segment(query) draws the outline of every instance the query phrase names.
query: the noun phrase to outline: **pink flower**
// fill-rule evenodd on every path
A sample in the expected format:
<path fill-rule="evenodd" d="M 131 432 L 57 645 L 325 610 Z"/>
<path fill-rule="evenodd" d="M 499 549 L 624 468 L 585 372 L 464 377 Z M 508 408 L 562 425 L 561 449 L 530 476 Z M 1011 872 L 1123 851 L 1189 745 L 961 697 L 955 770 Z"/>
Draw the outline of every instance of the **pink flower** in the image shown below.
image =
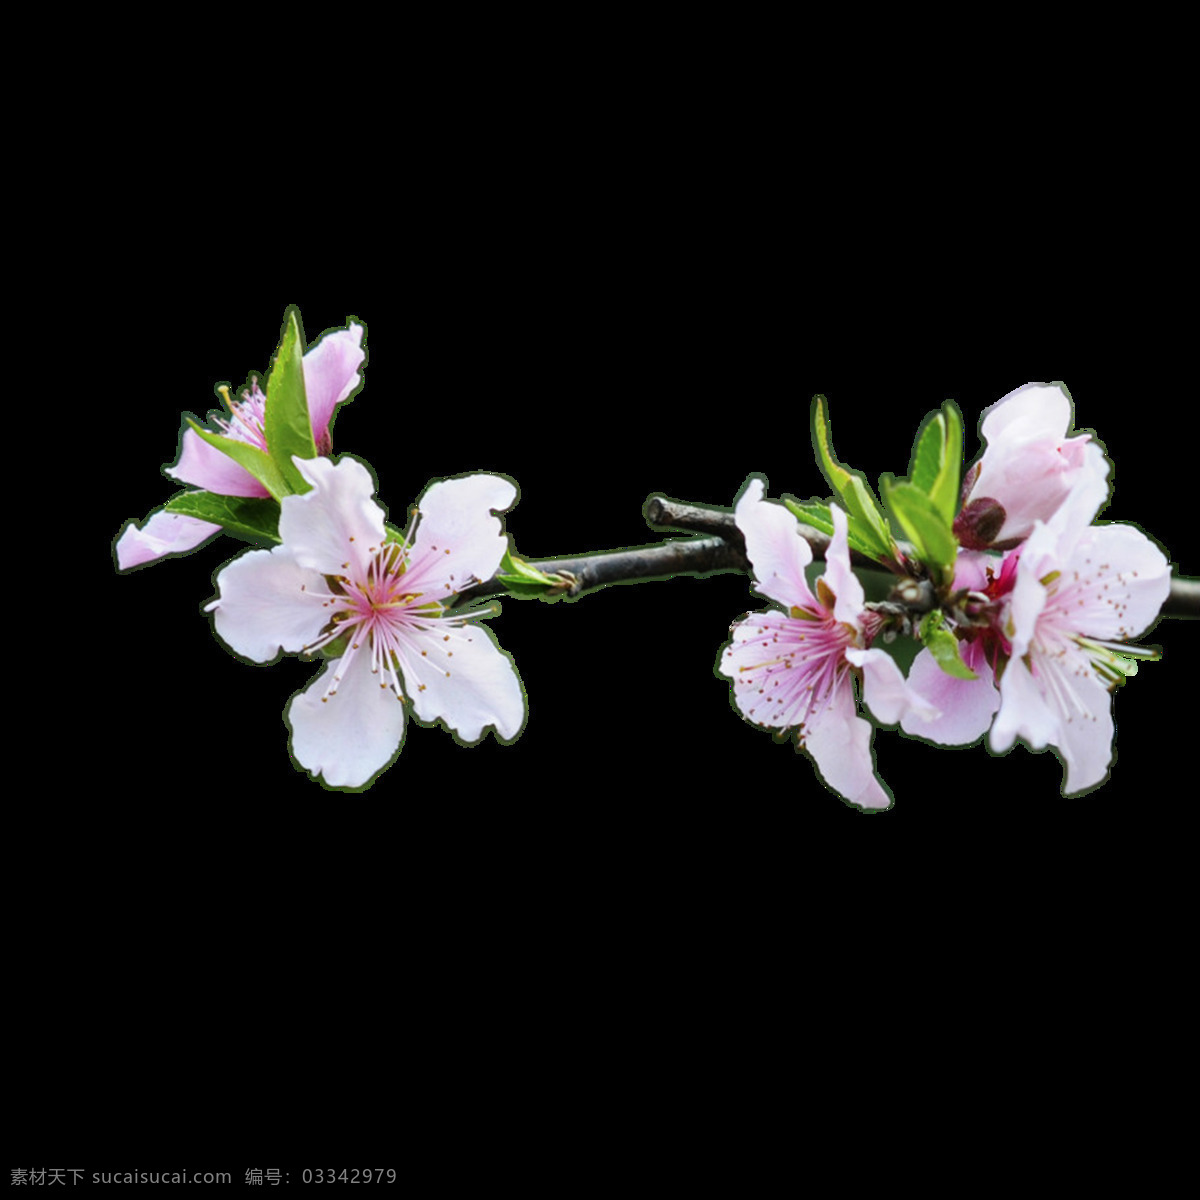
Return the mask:
<path fill-rule="evenodd" d="M 1108 492 L 1104 476 L 1085 477 L 1048 522 L 1038 522 L 1020 550 L 1015 583 L 1002 616 L 1005 634 L 1011 639 L 1011 655 L 1000 682 L 1001 703 L 989 736 L 992 751 L 1003 754 L 1019 736 L 1034 750 L 1055 745 L 1065 765 L 1064 796 L 1094 788 L 1106 778 L 1111 760 L 1114 729 L 1111 711 L 1111 689 L 1136 671 L 1136 662 L 1125 656 L 1153 654 L 1122 642 L 1140 633 L 1155 620 L 1170 589 L 1170 566 L 1161 551 L 1141 531 L 1124 524 L 1090 525 Z"/>
<path fill-rule="evenodd" d="M 303 372 L 310 421 L 318 453 L 328 454 L 331 443 L 329 428 L 335 410 L 360 384 L 358 370 L 366 356 L 361 347 L 363 327 L 352 322 L 347 329 L 326 334 L 303 356 Z M 130 521 L 114 545 L 119 570 L 126 570 L 167 555 L 192 550 L 221 529 L 219 525 L 183 515 L 159 511 L 152 514 L 140 529 Z M 270 495 L 266 487 L 243 467 L 190 429 L 184 432 L 178 464 L 164 472 L 182 482 L 219 495 L 264 498 Z M 267 396 L 255 383 L 235 401 L 223 389 L 230 412 L 229 418 L 216 418 L 222 435 L 267 451 L 264 429 Z"/>
<path fill-rule="evenodd" d="M 865 808 L 886 808 L 892 800 L 873 770 L 871 723 L 857 715 L 853 678 L 861 673 L 866 703 L 880 722 L 892 725 L 913 708 L 932 721 L 939 711 L 908 685 L 894 660 L 882 650 L 868 648 L 882 620 L 865 607 L 862 585 L 850 570 L 846 515 L 831 505 L 835 533 L 826 555 L 826 569 L 812 593 L 804 573 L 812 558 L 811 547 L 799 534 L 796 519 L 781 506 L 763 500 L 763 481 L 754 479 L 736 505 L 735 519 L 745 539 L 757 591 L 783 606 L 783 611 L 770 610 L 749 616 L 732 626 L 733 640 L 718 659 L 719 670 L 733 679 L 733 700 L 746 718 L 755 724 L 782 729 L 798 728 L 799 745 L 810 753 L 826 783 L 852 803 Z"/>
<path fill-rule="evenodd" d="M 366 356 L 361 347 L 362 326 L 352 322 L 348 328 L 327 334 L 303 356 L 304 383 L 313 435 L 319 453 L 328 453 L 330 446 L 329 426 L 336 408 L 359 385 L 358 369 Z M 222 451 L 202 439 L 193 429 L 184 432 L 179 462 L 165 473 L 181 481 L 221 495 L 249 497 L 267 497 L 269 493 L 262 483 Z M 267 450 L 264 425 L 268 396 L 255 384 L 237 400 L 229 401 L 230 418 L 217 420 L 222 435 Z"/>
<path fill-rule="evenodd" d="M 1072 418 L 1072 403 L 1061 385 L 1030 384 L 1017 389 L 986 409 L 980 429 L 988 444 L 980 462 L 969 472 L 964 486 L 963 505 L 953 530 L 965 549 L 1008 548 L 1030 535 L 1037 520 L 1048 521 L 1084 475 L 1106 480 L 1109 467 L 1101 450 L 1086 433 L 1067 438 Z"/>
<path fill-rule="evenodd" d="M 490 725 L 502 740 L 514 740 L 525 721 L 524 693 L 511 659 L 498 647 L 487 628 L 471 620 L 485 613 L 452 613 L 445 606 L 459 591 L 494 574 L 508 545 L 499 520 L 490 512 L 511 506 L 517 489 L 503 477 L 479 474 L 432 484 L 421 497 L 415 534 L 401 542 L 387 541 L 383 510 L 374 502 L 371 476 L 363 465 L 348 457 L 338 461 L 292 459 L 312 490 L 282 500 L 278 548 L 245 552 L 218 575 L 219 598 L 211 604 L 217 633 L 237 653 L 258 663 L 273 660 L 280 652 L 311 653 L 324 647 L 340 649 L 308 688 L 292 698 L 286 716 L 295 760 L 330 787 L 364 788 L 400 752 L 408 700 L 420 722 L 441 721 L 466 743 L 476 742 Z"/>

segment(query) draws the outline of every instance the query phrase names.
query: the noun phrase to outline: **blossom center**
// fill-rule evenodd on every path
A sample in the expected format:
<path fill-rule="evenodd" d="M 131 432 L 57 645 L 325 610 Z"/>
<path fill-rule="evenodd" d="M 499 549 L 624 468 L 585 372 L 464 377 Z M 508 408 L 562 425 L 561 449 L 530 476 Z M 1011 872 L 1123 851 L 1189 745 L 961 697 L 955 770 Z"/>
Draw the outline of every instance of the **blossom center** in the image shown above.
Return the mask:
<path fill-rule="evenodd" d="M 231 400 L 228 387 L 222 386 L 219 390 L 230 413 L 230 419 L 217 418 L 216 422 L 220 427 L 224 436 L 256 447 L 265 451 L 267 447 L 264 428 L 266 395 L 254 380 L 250 391 L 243 391 L 238 400 Z"/>
<path fill-rule="evenodd" d="M 391 541 L 373 552 L 365 571 L 325 577 L 330 591 L 312 593 L 332 614 L 320 637 L 304 649 L 307 654 L 343 640 L 340 665 L 335 669 L 323 700 L 336 696 L 338 684 L 357 655 L 364 652 L 369 656 L 371 673 L 378 676 L 381 689 L 391 689 L 399 701 L 404 702 L 401 671 L 411 687 L 423 692 L 434 679 L 451 677 L 455 645 L 473 638 L 462 629 L 467 617 L 445 617 L 443 603 L 416 588 L 407 546 Z"/>

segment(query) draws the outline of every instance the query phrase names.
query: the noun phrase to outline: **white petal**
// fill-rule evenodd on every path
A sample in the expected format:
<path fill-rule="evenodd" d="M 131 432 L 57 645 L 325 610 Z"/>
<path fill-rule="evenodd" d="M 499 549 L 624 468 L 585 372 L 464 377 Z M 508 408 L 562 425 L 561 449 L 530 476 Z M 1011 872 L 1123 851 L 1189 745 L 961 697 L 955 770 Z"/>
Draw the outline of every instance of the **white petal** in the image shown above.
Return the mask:
<path fill-rule="evenodd" d="M 525 696 L 513 662 L 498 646 L 489 628 L 477 622 L 423 635 L 412 640 L 427 653 L 402 664 L 405 686 L 418 717 L 427 723 L 440 719 L 466 743 L 479 741 L 485 728 L 494 725 L 501 740 L 512 741 L 520 731 L 525 719 Z"/>
<path fill-rule="evenodd" d="M 1080 631 L 1090 636 L 1107 639 L 1135 637 L 1155 621 L 1170 591 L 1170 565 L 1160 549 L 1140 530 L 1125 524 L 1094 526 L 1086 531 L 1071 557 L 1070 568 L 1079 571 L 1082 578 L 1090 579 L 1089 600 L 1093 592 L 1096 603 L 1087 605 L 1087 617 L 1080 620 Z"/>
<path fill-rule="evenodd" d="M 1057 384 L 1029 383 L 1015 390 L 983 411 L 981 422 L 981 434 L 990 444 L 1003 435 L 1016 433 L 1023 439 L 1037 437 L 1052 439 L 1064 437 L 1072 422 L 1072 404 L 1063 387 Z"/>
<path fill-rule="evenodd" d="M 857 716 L 852 688 L 848 678 L 835 691 L 831 705 L 810 722 L 803 744 L 814 760 L 825 782 L 852 803 L 865 808 L 886 808 L 893 802 L 875 774 L 871 743 L 873 727 L 867 720 Z"/>
<path fill-rule="evenodd" d="M 1075 694 L 1088 711 L 1084 714 L 1074 710 L 1068 719 L 1061 724 L 1058 747 L 1066 767 L 1062 793 L 1069 795 L 1094 787 L 1107 777 L 1113 754 L 1114 724 L 1112 716 L 1112 697 L 1103 684 L 1094 678 L 1079 681 Z"/>
<path fill-rule="evenodd" d="M 1005 614 L 1006 633 L 1011 643 L 1011 652 L 1014 660 L 1023 657 L 1036 637 L 1037 624 L 1046 606 L 1048 598 L 1047 588 L 1039 581 L 1057 568 L 1060 561 L 1053 550 L 1053 534 L 1039 523 L 1025 546 L 1021 549 L 1016 578 Z"/>
<path fill-rule="evenodd" d="M 362 788 L 397 755 L 403 738 L 406 706 L 390 688 L 380 688 L 378 675 L 372 674 L 369 655 L 361 652 L 351 656 L 349 663 L 343 667 L 344 657 L 331 660 L 307 689 L 293 698 L 287 711 L 287 721 L 292 732 L 291 747 L 296 760 L 314 776 L 322 775 L 329 786 L 341 788 Z M 334 683 L 335 693 L 326 695 L 333 674 L 341 677 Z"/>
<path fill-rule="evenodd" d="M 433 483 L 418 500 L 419 517 L 410 569 L 414 588 L 448 581 L 451 573 L 454 577 L 451 589 L 441 589 L 443 593 L 460 590 L 471 577 L 483 581 L 490 579 L 499 566 L 508 545 L 500 520 L 491 514 L 492 510 L 503 511 L 512 505 L 516 497 L 516 485 L 503 477 L 490 474 L 477 474 Z"/>
<path fill-rule="evenodd" d="M 1017 737 L 1022 737 L 1032 749 L 1039 750 L 1052 743 L 1059 744 L 1059 718 L 1056 710 L 1052 708 L 1038 683 L 1034 678 L 1022 658 L 1013 658 L 1008 663 L 1000 684 L 1001 703 L 993 722 L 989 738 L 990 747 L 994 753 L 1004 753 L 1012 746 Z"/>
<path fill-rule="evenodd" d="M 140 530 L 131 522 L 124 530 L 114 546 L 119 569 L 124 571 L 167 555 L 184 553 L 197 547 L 220 530 L 221 526 L 183 515 L 159 511 L 151 514 Z"/>
<path fill-rule="evenodd" d="M 336 464 L 323 457 L 311 459 L 292 458 L 312 490 L 302 495 L 288 496 L 282 501 L 279 525 L 280 538 L 299 563 L 325 574 L 348 574 L 353 578 L 362 578 L 373 556 L 372 551 L 382 545 L 385 534 L 383 511 L 373 499 L 374 483 L 368 470 L 356 460 L 343 456 Z"/>
<path fill-rule="evenodd" d="M 947 674 L 938 666 L 931 652 L 925 648 L 917 655 L 909 672 L 909 684 L 941 710 L 941 717 L 928 721 L 912 710 L 901 717 L 900 726 L 906 733 L 945 745 L 958 746 L 975 742 L 987 731 L 1000 704 L 1000 694 L 995 684 L 992 669 L 978 643 L 964 642 L 961 649 L 964 662 L 978 675 L 975 680 L 958 679 Z"/>
<path fill-rule="evenodd" d="M 1107 462 L 1097 447 L 1092 446 L 1086 461 L 1091 465 L 1081 472 L 1065 499 L 1047 523 L 1054 531 L 1059 540 L 1059 553 L 1064 554 L 1073 546 L 1091 525 L 1108 495 Z"/>
<path fill-rule="evenodd" d="M 908 713 L 914 713 L 926 721 L 935 721 L 941 714 L 941 710 L 918 691 L 905 678 L 894 658 L 881 649 L 848 649 L 845 654 L 846 659 L 863 670 L 864 679 L 863 700 L 877 720 L 883 725 L 895 725 Z"/>
<path fill-rule="evenodd" d="M 740 498 L 735 509 L 735 522 L 745 538 L 748 557 L 753 567 L 755 590 L 787 607 L 814 605 L 814 599 L 806 581 L 804 571 L 813 559 L 811 547 L 800 534 L 797 519 L 783 506 L 763 500 L 763 481 L 753 478 Z"/>
<path fill-rule="evenodd" d="M 219 598 L 207 607 L 215 613 L 216 632 L 237 653 L 256 662 L 272 661 L 281 651 L 298 652 L 315 640 L 331 616 L 319 597 L 329 590 L 320 574 L 299 565 L 284 546 L 271 550 L 254 550 L 237 557 L 217 575 Z"/>

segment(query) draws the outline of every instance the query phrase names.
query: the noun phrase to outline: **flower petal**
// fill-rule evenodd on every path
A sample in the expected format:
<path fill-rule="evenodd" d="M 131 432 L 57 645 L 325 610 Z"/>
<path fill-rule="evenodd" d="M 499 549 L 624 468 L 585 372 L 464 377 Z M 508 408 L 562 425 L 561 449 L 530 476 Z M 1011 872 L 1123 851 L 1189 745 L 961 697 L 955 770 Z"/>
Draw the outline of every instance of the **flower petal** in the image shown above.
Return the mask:
<path fill-rule="evenodd" d="M 977 679 L 969 680 L 952 677 L 941 669 L 928 648 L 919 652 L 910 669 L 908 679 L 911 686 L 941 711 L 941 717 L 930 721 L 912 709 L 901 717 L 900 724 L 905 733 L 944 745 L 957 746 L 976 742 L 987 731 L 1000 704 L 1000 694 L 995 684 L 993 670 L 987 661 L 982 640 L 961 642 L 961 653 L 964 663 L 976 673 Z"/>
<path fill-rule="evenodd" d="M 1124 523 L 1091 527 L 1086 530 L 1071 555 L 1071 567 L 1089 582 L 1085 617 L 1080 620 L 1080 630 L 1090 636 L 1109 639 L 1135 637 L 1155 621 L 1170 591 L 1170 565 L 1160 549 L 1140 530 Z"/>
<path fill-rule="evenodd" d="M 1032 749 L 1039 750 L 1051 743 L 1057 744 L 1059 733 L 1059 720 L 1023 658 L 1015 657 L 1008 662 L 1000 683 L 1001 702 L 990 731 L 989 746 L 994 753 L 1001 754 L 1010 749 L 1017 737 L 1021 737 Z"/>
<path fill-rule="evenodd" d="M 516 499 L 516 487 L 510 480 L 491 474 L 476 474 L 433 483 L 418 501 L 419 518 L 410 568 L 414 588 L 453 581 L 449 591 L 461 590 L 472 577 L 484 582 L 494 575 L 508 546 L 500 521 L 490 510 L 506 510 Z"/>
<path fill-rule="evenodd" d="M 327 785 L 340 788 L 362 788 L 397 756 L 404 734 L 405 706 L 391 689 L 380 686 L 378 676 L 372 673 L 370 655 L 363 653 L 353 655 L 343 671 L 343 658 L 330 660 L 309 687 L 293 698 L 286 713 L 294 758 L 314 776 L 322 775 Z M 337 672 L 336 691 L 329 690 Z"/>
<path fill-rule="evenodd" d="M 337 575 L 352 569 L 356 578 L 364 577 L 375 552 L 384 542 L 385 532 L 383 511 L 373 499 L 374 481 L 364 465 L 344 455 L 336 464 L 327 458 L 302 459 L 297 457 L 292 459 L 312 490 L 301 495 L 285 497 L 281 504 L 279 531 L 280 539 L 296 557 L 297 562 L 325 574 Z"/>
<path fill-rule="evenodd" d="M 833 691 L 829 704 L 810 720 L 802 743 L 813 759 L 826 783 L 852 803 L 864 808 L 888 808 L 893 801 L 875 773 L 871 742 L 874 727 L 866 720 L 857 716 L 852 686 L 848 676 Z"/>
<path fill-rule="evenodd" d="M 511 658 L 500 649 L 488 627 L 473 622 L 456 628 L 447 620 L 444 628 L 412 638 L 425 652 L 422 657 L 404 660 L 401 665 L 407 691 L 417 716 L 424 722 L 441 720 L 465 742 L 478 742 L 487 726 L 494 726 L 500 738 L 509 742 L 517 736 L 525 720 L 525 695 Z"/>
<path fill-rule="evenodd" d="M 985 412 L 980 431 L 988 443 L 970 493 L 975 502 L 988 497 L 1004 507 L 1004 522 L 992 539 L 1000 543 L 1028 537 L 1036 521 L 1049 521 L 1079 482 L 1089 477 L 1103 485 L 1097 508 L 1107 494 L 1108 461 L 1086 433 L 1068 439 L 1072 413 L 1071 402 L 1060 386 L 1031 384 L 1013 392 Z"/>
<path fill-rule="evenodd" d="M 800 623 L 775 610 L 763 610 L 736 622 L 731 627 L 732 641 L 719 656 L 718 669 L 733 680 L 733 693 L 735 704 L 746 719 L 761 726 L 787 728 L 800 725 L 814 701 L 806 685 L 807 675 L 800 671 L 774 670 L 795 647 L 793 628 Z"/>
<path fill-rule="evenodd" d="M 1066 767 L 1062 789 L 1062 795 L 1070 795 L 1094 787 L 1106 778 L 1113 758 L 1114 724 L 1112 716 L 1112 696 L 1100 681 L 1092 677 L 1079 682 L 1075 694 L 1087 712 L 1074 711 L 1060 726 L 1059 739 L 1054 743 L 1060 751 Z"/>
<path fill-rule="evenodd" d="M 834 533 L 826 553 L 826 570 L 822 578 L 836 598 L 833 613 L 837 620 L 859 628 L 861 615 L 864 607 L 865 595 L 861 582 L 853 573 L 850 563 L 848 541 L 848 520 L 845 513 L 836 505 L 831 505 L 830 509 L 834 527 Z"/>
<path fill-rule="evenodd" d="M 1070 427 L 1072 420 L 1072 404 L 1064 389 L 1059 384 L 1029 383 L 1014 390 L 984 410 L 981 419 L 981 433 L 990 445 L 1005 435 L 1016 433 L 1023 439 L 1041 438 L 1050 439 L 1062 438 Z"/>
<path fill-rule="evenodd" d="M 960 548 L 954 567 L 953 590 L 961 589 L 982 590 L 988 586 L 988 568 L 993 567 L 997 575 L 1001 562 L 995 555 Z"/>
<path fill-rule="evenodd" d="M 179 461 L 174 467 L 165 469 L 165 474 L 180 481 L 220 495 L 264 498 L 270 495 L 268 489 L 246 470 L 227 455 L 198 436 L 194 429 L 184 431 Z"/>
<path fill-rule="evenodd" d="M 119 570 L 128 570 L 166 555 L 183 553 L 194 549 L 220 530 L 221 526 L 183 515 L 159 511 L 152 514 L 139 530 L 131 521 L 114 544 Z"/>
<path fill-rule="evenodd" d="M 764 485 L 761 479 L 752 479 L 735 507 L 735 520 L 746 541 L 747 555 L 753 567 L 755 591 L 789 608 L 795 606 L 820 609 L 807 583 L 804 572 L 813 559 L 811 547 L 800 534 L 797 520 L 784 506 L 763 500 Z"/>
<path fill-rule="evenodd" d="M 352 322 L 348 328 L 325 334 L 303 357 L 303 370 L 308 407 L 314 438 L 319 444 L 331 421 L 335 408 L 361 384 L 361 377 L 357 372 L 366 356 L 361 347 L 363 326 Z"/>
<path fill-rule="evenodd" d="M 845 652 L 846 659 L 863 670 L 864 681 L 863 694 L 864 702 L 882 725 L 894 725 L 911 712 L 927 721 L 935 721 L 941 714 L 941 710 L 917 690 L 904 676 L 894 658 L 881 649 L 850 649 Z"/>
<path fill-rule="evenodd" d="M 271 662 L 282 650 L 296 653 L 317 639 L 330 617 L 321 599 L 329 591 L 321 574 L 299 565 L 288 548 L 281 546 L 271 550 L 253 550 L 236 558 L 217 575 L 219 598 L 206 607 L 215 614 L 216 633 L 238 654 L 257 662 Z"/>

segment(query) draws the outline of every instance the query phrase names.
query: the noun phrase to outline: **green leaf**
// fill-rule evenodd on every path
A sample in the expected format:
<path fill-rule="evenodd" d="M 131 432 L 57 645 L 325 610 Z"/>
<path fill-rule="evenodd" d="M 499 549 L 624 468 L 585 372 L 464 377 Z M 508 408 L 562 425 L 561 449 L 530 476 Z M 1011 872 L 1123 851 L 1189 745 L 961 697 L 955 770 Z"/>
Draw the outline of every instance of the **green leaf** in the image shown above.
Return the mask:
<path fill-rule="evenodd" d="M 784 504 L 800 521 L 827 535 L 832 536 L 834 529 L 833 523 L 828 504 L 814 501 L 803 503 L 784 497 Z"/>
<path fill-rule="evenodd" d="M 842 467 L 833 457 L 823 395 L 814 398 L 813 413 L 813 441 L 817 454 L 818 464 L 839 498 L 848 515 L 848 527 L 865 547 L 864 552 L 880 560 L 895 560 L 896 553 L 892 537 L 878 503 L 861 476 Z"/>
<path fill-rule="evenodd" d="M 289 308 L 285 321 L 282 339 L 267 382 L 264 427 L 265 438 L 271 458 L 295 493 L 305 493 L 310 487 L 292 462 L 292 456 L 308 459 L 317 457 L 308 408 L 303 369 L 303 338 L 295 308 Z"/>
<path fill-rule="evenodd" d="M 533 567 L 522 559 L 506 551 L 495 578 L 504 585 L 509 595 L 519 599 L 535 598 L 550 602 L 559 598 L 569 589 L 571 581 L 563 576 L 548 574 Z"/>
<path fill-rule="evenodd" d="M 968 680 L 972 680 L 978 677 L 961 659 L 961 645 L 958 639 L 951 631 L 944 627 L 943 616 L 941 610 L 934 610 L 924 617 L 919 628 L 920 637 L 930 651 L 941 670 L 952 677 Z"/>
<path fill-rule="evenodd" d="M 801 503 L 784 496 L 784 504 L 799 520 L 827 536 L 833 537 L 834 529 L 829 504 L 815 501 Z M 847 523 L 848 543 L 850 549 L 873 558 L 878 558 L 877 541 L 865 539 L 860 535 L 858 523 L 849 519 Z"/>
<path fill-rule="evenodd" d="M 553 586 L 558 584 L 558 580 L 531 566 L 524 560 L 506 551 L 501 562 L 498 577 L 503 578 L 511 578 L 527 584 L 536 584 L 540 586 Z"/>
<path fill-rule="evenodd" d="M 946 401 L 937 421 L 945 421 L 945 434 L 939 469 L 934 483 L 925 490 L 947 524 L 952 527 L 959 501 L 962 459 L 962 421 L 956 405 L 951 401 Z"/>
<path fill-rule="evenodd" d="M 947 401 L 940 412 L 931 415 L 924 425 L 918 437 L 910 467 L 909 483 L 929 497 L 948 525 L 952 525 L 958 502 L 962 455 L 962 431 L 961 418 L 953 402 Z"/>
<path fill-rule="evenodd" d="M 939 413 L 931 416 L 922 429 L 915 448 L 909 475 L 910 482 L 925 494 L 931 496 L 940 474 L 945 454 L 946 428 L 943 416 Z"/>
<path fill-rule="evenodd" d="M 813 420 L 814 442 L 818 456 L 818 465 L 836 493 L 840 496 L 849 478 L 849 473 L 833 458 L 830 442 L 830 436 L 825 408 L 825 398 L 819 395 L 814 398 Z"/>
<path fill-rule="evenodd" d="M 256 540 L 265 539 L 279 543 L 278 526 L 280 507 L 275 500 L 224 496 L 205 491 L 188 491 L 177 494 L 164 507 L 165 511 L 193 517 L 220 525 L 228 532 Z"/>
<path fill-rule="evenodd" d="M 275 500 L 281 500 L 294 491 L 277 465 L 267 453 L 250 444 L 212 433 L 188 418 L 189 424 L 202 439 L 224 453 L 244 468 L 265 487 Z"/>
<path fill-rule="evenodd" d="M 939 583 L 951 583 L 958 545 L 949 524 L 928 496 L 910 482 L 895 482 L 885 476 L 882 482 L 886 502 L 915 549 L 920 560 L 929 567 Z"/>
<path fill-rule="evenodd" d="M 876 559 L 889 560 L 896 558 L 894 543 L 886 521 L 875 498 L 861 478 L 856 475 L 850 475 L 848 488 L 842 495 L 849 519 L 848 525 L 865 544 L 875 548 L 867 551 Z"/>

